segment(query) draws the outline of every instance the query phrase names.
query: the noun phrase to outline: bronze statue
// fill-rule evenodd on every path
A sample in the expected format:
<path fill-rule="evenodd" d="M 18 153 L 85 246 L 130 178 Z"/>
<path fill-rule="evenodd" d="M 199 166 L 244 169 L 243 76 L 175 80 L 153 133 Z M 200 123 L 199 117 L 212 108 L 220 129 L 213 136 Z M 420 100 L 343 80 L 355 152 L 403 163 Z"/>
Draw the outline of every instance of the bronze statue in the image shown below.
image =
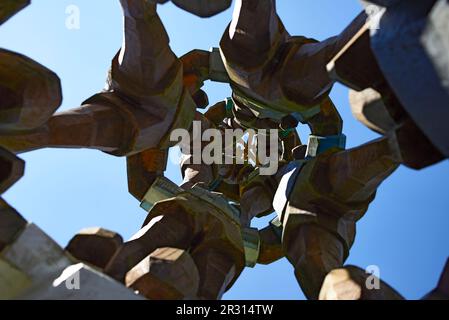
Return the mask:
<path fill-rule="evenodd" d="M 357 221 L 362 218 L 375 197 L 378 186 L 402 164 L 420 169 L 445 158 L 439 144 L 435 145 L 406 113 L 403 105 L 375 59 L 367 22 L 368 16 L 364 11 L 339 35 L 321 42 L 302 36 L 290 36 L 277 13 L 275 0 L 238 0 L 233 18 L 223 36 L 219 47 L 210 51 L 194 50 L 179 58 L 170 49 L 169 38 L 157 13 L 157 4 L 168 1 L 120 0 L 124 16 L 124 45 L 113 58 L 105 90 L 90 97 L 78 108 L 54 114 L 62 101 L 59 80 L 55 74 L 28 58 L 5 50 L 0 51 L 0 136 L 3 192 L 23 174 L 23 163 L 13 154 L 43 148 L 92 148 L 117 156 L 127 156 L 129 191 L 149 213 L 142 227 L 131 240 L 124 242 L 120 235 L 100 228 L 86 229 L 72 239 L 61 256 L 66 268 L 74 260 L 86 263 L 149 299 L 220 299 L 238 278 L 243 269 L 258 264 L 269 264 L 285 256 L 293 266 L 298 282 L 308 299 L 351 298 L 357 299 L 402 298 L 389 286 L 380 296 L 365 294 L 361 285 L 350 286 L 351 295 L 338 286 L 364 282 L 356 267 L 343 267 L 355 239 Z M 275 145 L 276 172 L 263 174 L 266 163 L 257 156 L 251 158 L 248 141 L 244 143 L 243 159 L 221 152 L 215 153 L 216 163 L 194 162 L 197 153 L 203 154 L 208 147 L 200 138 L 209 130 L 215 130 L 217 139 L 224 138 L 228 130 L 255 130 L 260 148 Z M 369 127 L 382 133 L 384 137 L 347 150 L 342 120 L 329 95 L 335 81 L 340 81 L 363 93 L 352 93 L 352 106 Z M 170 135 L 176 130 L 183 130 L 194 138 L 182 147 L 183 155 L 180 165 L 184 179 L 180 187 L 164 177 L 169 148 L 177 144 Z M 27 229 L 26 221 L 2 200 L 0 227 L 0 252 L 12 244 L 20 233 Z M 231 1 L 173 0 L 174 4 L 201 17 L 211 16 L 230 7 Z M 211 106 L 202 87 L 207 80 L 229 83 L 231 97 Z M 0 23 L 30 3 L 26 1 L 4 1 L 0 8 Z M 275 212 L 278 217 L 260 231 L 250 227 L 251 220 Z M 312 132 L 306 144 L 302 142 L 296 130 L 299 124 L 308 125 Z M 409 146 L 411 134 L 420 141 L 418 150 Z M 24 269 L 16 272 L 25 278 L 37 276 Z M 31 284 L 25 281 L 17 295 L 28 291 Z M 221 143 L 222 151 L 231 146 Z M 83 267 L 90 275 L 96 272 Z M 369 108 L 382 111 L 371 113 Z M 197 111 L 209 107 L 205 113 Z"/>

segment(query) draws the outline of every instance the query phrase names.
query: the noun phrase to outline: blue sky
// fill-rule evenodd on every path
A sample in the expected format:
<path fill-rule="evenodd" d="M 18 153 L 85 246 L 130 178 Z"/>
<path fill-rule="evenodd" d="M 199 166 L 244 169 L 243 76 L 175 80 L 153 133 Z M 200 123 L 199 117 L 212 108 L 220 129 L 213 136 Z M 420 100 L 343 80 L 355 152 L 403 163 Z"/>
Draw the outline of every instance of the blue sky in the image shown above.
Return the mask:
<path fill-rule="evenodd" d="M 380 266 L 380 276 L 408 298 L 420 298 L 434 287 L 449 253 L 449 192 L 447 186 L 449 166 L 447 161 L 419 172 L 402 167 L 380 187 L 377 197 L 367 214 L 359 223 L 357 239 L 348 262 L 364 268 L 370 265 Z M 25 177 L 6 193 L 5 198 L 29 220 L 33 221 L 63 245 L 80 229 L 90 226 L 101 226 L 118 232 L 127 239 L 138 229 L 145 217 L 145 213 L 127 191 L 125 159 L 117 158 L 92 150 L 51 150 L 47 149 L 21 155 L 27 162 Z M 55 71 L 62 80 L 64 100 L 61 110 L 79 106 L 82 101 L 103 88 L 110 61 L 120 46 L 122 35 L 122 20 L 118 0 L 100 1 L 78 0 L 34 0 L 32 5 L 0 27 L 0 46 L 29 56 Z M 278 12 L 292 35 L 303 35 L 321 40 L 339 33 L 361 9 L 357 0 L 336 1 L 332 0 L 278 0 Z M 171 45 L 176 54 L 181 55 L 195 48 L 206 49 L 217 44 L 233 12 L 229 10 L 211 19 L 200 19 L 166 3 L 158 9 L 171 38 Z M 273 264 L 245 270 L 236 285 L 225 295 L 225 299 L 304 299 L 286 259 Z M 345 120 L 344 131 L 348 137 L 348 146 L 356 146 L 377 136 L 353 119 L 348 103 L 348 90 L 337 84 L 331 95 Z M 66 7 L 73 4 L 80 8 L 81 27 L 78 31 L 65 28 Z M 212 103 L 230 95 L 226 85 L 207 83 L 206 88 Z M 177 183 L 180 179 L 179 169 L 171 164 L 166 174 Z M 304 141 L 308 131 L 300 128 Z M 262 226 L 265 220 L 256 224 Z"/>

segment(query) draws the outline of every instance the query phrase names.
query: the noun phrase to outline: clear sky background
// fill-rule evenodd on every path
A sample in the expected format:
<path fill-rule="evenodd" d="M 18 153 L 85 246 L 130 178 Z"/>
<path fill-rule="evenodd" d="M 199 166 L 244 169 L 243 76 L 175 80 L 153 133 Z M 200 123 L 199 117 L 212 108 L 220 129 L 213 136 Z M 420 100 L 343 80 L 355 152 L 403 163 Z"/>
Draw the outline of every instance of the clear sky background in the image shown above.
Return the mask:
<path fill-rule="evenodd" d="M 449 166 L 447 161 L 419 172 L 402 167 L 380 187 L 376 199 L 363 219 L 359 222 L 357 239 L 348 262 L 364 268 L 370 265 L 380 266 L 380 276 L 408 298 L 420 298 L 434 287 L 449 253 L 449 193 L 448 188 Z M 33 221 L 64 246 L 75 233 L 84 227 L 101 226 L 118 232 L 126 239 L 138 230 L 145 217 L 145 213 L 127 191 L 125 159 L 115 157 L 92 150 L 47 150 L 20 155 L 27 163 L 25 176 L 4 197 L 29 220 Z M 55 71 L 62 80 L 64 100 L 61 110 L 79 106 L 82 101 L 103 88 L 110 61 L 121 45 L 122 33 L 122 18 L 118 0 L 34 0 L 32 5 L 14 17 L 0 28 L 0 46 L 25 54 Z M 303 35 L 321 40 L 339 33 L 362 10 L 357 0 L 278 0 L 278 12 L 292 35 Z M 225 28 L 231 19 L 231 9 L 211 19 L 200 19 L 169 4 L 159 7 L 159 12 L 171 38 L 171 45 L 176 54 L 181 55 L 195 48 L 206 49 L 217 45 Z M 289 264 L 285 259 L 273 264 L 245 270 L 236 285 L 225 295 L 225 299 L 304 299 Z M 348 147 L 355 146 L 373 139 L 377 136 L 352 118 L 348 102 L 348 90 L 337 84 L 331 95 L 345 120 L 344 131 L 348 137 Z M 78 31 L 65 28 L 66 7 L 73 4 L 80 8 L 81 27 Z M 229 96 L 229 89 L 226 85 L 208 83 L 206 89 L 212 103 Z M 180 182 L 179 168 L 171 163 L 166 174 L 176 182 Z M 300 129 L 304 141 L 308 130 Z"/>

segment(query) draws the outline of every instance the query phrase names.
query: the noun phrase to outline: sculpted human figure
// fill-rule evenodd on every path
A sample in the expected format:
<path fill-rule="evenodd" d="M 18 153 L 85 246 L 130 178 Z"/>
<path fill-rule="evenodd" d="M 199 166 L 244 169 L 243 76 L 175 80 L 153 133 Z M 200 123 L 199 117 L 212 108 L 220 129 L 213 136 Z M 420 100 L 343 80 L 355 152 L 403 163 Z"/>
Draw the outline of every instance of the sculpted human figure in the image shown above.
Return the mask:
<path fill-rule="evenodd" d="M 120 0 L 124 15 L 124 43 L 113 59 L 106 89 L 85 101 L 81 107 L 56 114 L 39 125 L 0 136 L 0 144 L 15 152 L 23 152 L 45 147 L 93 148 L 118 156 L 127 156 L 129 189 L 148 212 L 148 216 L 139 232 L 128 242 L 117 242 L 112 253 L 97 266 L 109 275 L 151 299 L 172 298 L 219 299 L 234 283 L 245 266 L 253 266 L 257 263 L 267 264 L 286 256 L 295 268 L 295 274 L 307 298 L 316 299 L 326 275 L 332 270 L 342 266 L 354 241 L 356 223 L 366 211 L 380 183 L 391 174 L 402 161 L 394 136 L 389 136 L 346 151 L 341 117 L 328 95 L 333 85 L 326 68 L 329 61 L 364 24 L 366 18 L 362 13 L 339 35 L 321 42 L 304 37 L 289 35 L 276 12 L 276 0 L 237 0 L 233 21 L 225 31 L 219 48 L 208 51 L 195 50 L 178 59 L 170 49 L 169 38 L 157 13 L 156 1 L 136 0 Z M 261 163 L 218 163 L 210 164 L 189 162 L 195 149 L 183 155 L 181 166 L 184 177 L 183 185 L 178 186 L 164 178 L 168 149 L 176 143 L 169 138 L 174 129 L 193 131 L 192 121 L 201 121 L 203 130 L 272 129 L 278 133 L 278 171 L 271 175 L 261 175 Z M 195 111 L 208 105 L 207 96 L 201 89 L 205 80 L 228 83 L 232 91 L 231 98 L 213 105 L 204 113 Z M 220 2 L 222 6 L 199 12 L 198 2 L 172 1 L 181 7 L 205 16 L 218 12 L 229 6 L 229 2 Z M 279 215 L 263 231 L 250 228 L 251 220 L 274 212 Z M 300 123 L 310 126 L 312 134 L 306 144 L 302 143 L 295 129 Z"/>

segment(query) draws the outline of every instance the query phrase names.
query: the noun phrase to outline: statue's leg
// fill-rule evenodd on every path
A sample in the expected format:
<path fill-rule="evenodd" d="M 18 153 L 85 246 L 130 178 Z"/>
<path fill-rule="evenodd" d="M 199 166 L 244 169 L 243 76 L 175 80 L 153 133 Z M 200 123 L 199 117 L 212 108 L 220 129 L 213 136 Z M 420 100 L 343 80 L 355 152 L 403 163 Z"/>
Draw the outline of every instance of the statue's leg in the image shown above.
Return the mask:
<path fill-rule="evenodd" d="M 244 87 L 255 87 L 259 85 L 263 74 L 263 68 L 267 66 L 273 59 L 279 48 L 285 41 L 288 35 L 276 12 L 276 5 L 274 0 L 238 0 L 236 4 L 232 22 L 225 32 L 221 41 L 220 46 L 226 67 L 230 77 L 235 83 Z"/>
<path fill-rule="evenodd" d="M 325 277 L 330 271 L 343 265 L 344 261 L 344 247 L 342 242 L 335 235 L 315 224 L 305 224 L 300 227 L 295 228 L 295 232 L 288 237 L 283 244 L 287 254 L 287 258 L 294 267 L 295 275 L 306 297 L 310 299 L 317 299 L 323 281 Z"/>
<path fill-rule="evenodd" d="M 188 285 L 174 285 L 179 283 L 190 284 L 197 283 L 198 290 L 194 293 L 196 298 L 219 299 L 241 272 L 245 265 L 240 225 L 220 208 L 186 191 L 174 198 L 159 202 L 152 209 L 142 230 L 120 248 L 106 269 L 107 273 L 137 290 L 146 292 L 148 297 L 155 297 L 161 289 L 167 292 L 167 298 L 192 296 L 192 292 L 187 290 Z M 169 263 L 164 255 L 162 248 L 172 248 L 163 250 L 173 252 L 175 262 Z M 159 265 L 156 269 L 152 268 L 155 264 Z"/>
<path fill-rule="evenodd" d="M 113 60 L 108 87 L 111 92 L 123 99 L 123 105 L 116 105 L 120 109 L 129 113 L 130 121 L 133 125 L 135 133 L 133 139 L 132 152 L 141 151 L 152 148 L 166 148 L 172 145 L 169 138 L 171 131 L 178 128 L 189 129 L 195 114 L 196 105 L 187 89 L 183 86 L 183 72 L 182 63 L 171 50 L 169 44 L 169 37 L 156 11 L 157 5 L 150 1 L 142 0 L 120 0 L 124 14 L 124 39 L 122 47 Z"/>
<path fill-rule="evenodd" d="M 311 299 L 317 299 L 324 279 L 329 272 L 342 266 L 354 241 L 356 230 L 356 223 L 364 214 L 375 197 L 378 186 L 398 167 L 400 160 L 395 140 L 385 137 L 353 149 L 341 151 L 335 150 L 329 150 L 298 167 L 298 175 L 290 175 L 291 188 L 287 191 L 283 182 L 277 193 L 287 193 L 288 195 L 281 218 L 284 227 L 283 236 L 283 244 L 288 258 L 295 268 L 295 274 L 306 296 Z"/>

